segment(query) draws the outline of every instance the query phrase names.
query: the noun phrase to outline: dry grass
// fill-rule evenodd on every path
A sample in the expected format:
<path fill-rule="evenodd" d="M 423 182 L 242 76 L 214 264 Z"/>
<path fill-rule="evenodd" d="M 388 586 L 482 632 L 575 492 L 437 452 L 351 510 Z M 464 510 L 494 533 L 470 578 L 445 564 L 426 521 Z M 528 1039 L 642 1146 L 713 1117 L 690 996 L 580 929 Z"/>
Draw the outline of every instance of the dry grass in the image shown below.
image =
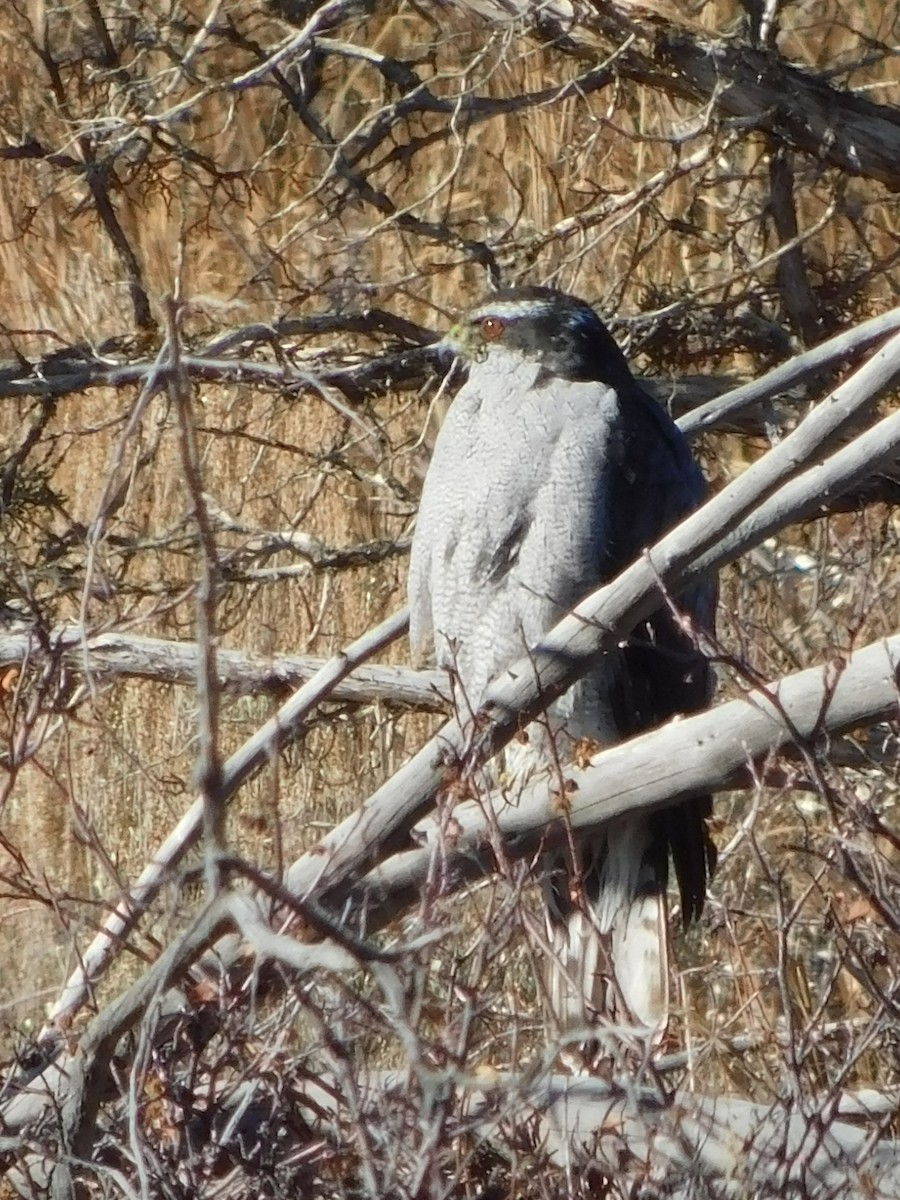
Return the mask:
<path fill-rule="evenodd" d="M 203 34 L 207 5 L 150 0 L 133 26 L 113 0 L 98 5 L 122 54 L 116 70 L 100 61 L 90 5 L 11 7 L 0 30 L 6 72 L 0 106 L 4 142 L 36 141 L 57 157 L 9 158 L 0 165 L 0 341 L 4 357 L 47 354 L 77 341 L 134 338 L 116 348 L 134 359 L 156 354 L 165 297 L 178 290 L 189 344 L 251 322 L 380 306 L 437 329 L 486 287 L 486 273 L 465 241 L 488 241 L 508 281 L 548 281 L 596 300 L 641 366 L 657 372 L 757 372 L 799 345 L 773 263 L 756 265 L 779 244 L 769 213 L 771 144 L 760 133 L 723 126 L 702 109 L 626 82 L 469 125 L 429 112 L 398 119 L 377 149 L 362 153 L 362 140 L 397 98 L 397 89 L 364 60 L 329 51 L 322 62 L 288 61 L 281 90 L 269 76 L 238 90 L 228 84 L 292 31 L 266 4 L 238 0 Z M 872 906 L 865 882 L 849 879 L 837 847 L 849 844 L 889 890 L 895 877 L 896 845 L 873 825 L 875 812 L 893 829 L 897 757 L 892 752 L 854 771 L 823 763 L 816 790 L 768 789 L 719 798 L 716 838 L 729 844 L 705 924 L 677 946 L 682 1011 L 672 1045 L 754 1034 L 761 1044 L 741 1055 L 718 1049 L 692 1083 L 765 1099 L 778 1091 L 789 1067 L 815 1087 L 896 1080 L 889 1036 L 864 1053 L 851 1030 L 790 1063 L 791 1030 L 816 1022 L 876 1019 L 880 995 L 893 991 L 898 934 Z M 197 700 L 191 691 L 135 682 L 75 695 L 72 682 L 40 689 L 27 673 L 5 694 L 3 730 L 11 745 L 36 713 L 58 709 L 59 731 L 0 785 L 0 963 L 0 1041 L 21 1048 L 110 900 L 125 888 L 190 801 Z M 246 548 L 259 531 L 302 531 L 332 548 L 408 536 L 423 466 L 430 391 L 367 399 L 359 411 L 381 433 L 377 446 L 315 396 L 204 382 L 195 390 L 205 487 L 214 505 L 241 527 L 220 531 L 220 547 L 240 567 L 220 598 L 221 643 L 271 654 L 302 650 L 326 655 L 403 603 L 405 558 L 278 578 L 264 570 L 304 564 L 290 551 L 251 560 Z M 198 558 L 179 458 L 175 413 L 160 393 L 129 429 L 136 388 L 76 391 L 55 401 L 3 515 L 2 588 L 48 624 L 65 619 L 191 638 Z M 877 507 L 785 531 L 767 551 L 728 570 L 722 586 L 723 689 L 749 670 L 771 678 L 895 630 L 900 563 L 894 514 Z M 274 869 L 352 808 L 421 744 L 430 719 L 376 709 L 327 713 L 299 745 L 244 789 L 229 821 L 232 841 L 249 860 Z M 442 902 L 441 919 L 462 927 L 425 974 L 421 1035 L 435 1056 L 453 1042 L 472 1064 L 515 1064 L 535 1042 L 538 1002 L 515 878 L 479 894 L 465 919 L 456 901 Z M 808 280 L 817 299 L 820 336 L 897 301 L 897 202 L 880 186 L 796 158 L 794 194 Z M 507 27 L 490 31 L 459 10 L 399 4 L 391 12 L 346 19 L 332 37 L 413 63 L 438 97 L 508 97 L 560 86 L 584 65 Z M 865 51 L 897 39 L 898 5 L 856 5 L 851 26 L 837 0 L 784 6 L 780 50 L 886 102 L 898 81 L 898 58 Z M 111 163 L 110 198 L 149 300 L 152 321 L 137 330 L 127 274 L 77 165 L 87 154 Z M 128 974 L 178 927 L 192 898 L 173 887 L 136 940 Z M 220 718 L 223 749 L 235 748 L 274 709 L 273 699 L 227 699 Z M 716 484 L 731 478 L 764 447 L 725 436 L 706 440 L 702 455 Z M 353 194 L 317 122 L 393 206 L 389 214 Z M 324 360 L 383 348 L 380 335 L 295 339 L 286 352 L 320 347 Z M 40 414 L 39 402 L 3 400 L 3 442 L 11 453 Z M 740 10 L 732 3 L 695 6 L 694 19 L 718 35 L 734 29 Z M 340 995 L 348 1039 L 369 1018 Z M 285 87 L 312 95 L 305 124 L 287 102 Z M 56 67 L 38 61 L 41 13 Z M 479 993 L 471 1023 L 462 1022 L 459 996 Z M 401 1054 L 377 1023 L 384 1059 Z M 404 227 L 398 212 L 435 227 Z M 307 1017 L 324 999 L 303 995 Z"/>

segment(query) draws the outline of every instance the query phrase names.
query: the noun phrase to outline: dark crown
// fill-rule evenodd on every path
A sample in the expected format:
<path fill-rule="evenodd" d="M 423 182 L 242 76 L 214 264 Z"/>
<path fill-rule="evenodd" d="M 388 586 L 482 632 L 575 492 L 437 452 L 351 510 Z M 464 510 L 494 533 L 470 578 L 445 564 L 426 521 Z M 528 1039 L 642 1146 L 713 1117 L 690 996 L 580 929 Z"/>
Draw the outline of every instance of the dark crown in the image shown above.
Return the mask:
<path fill-rule="evenodd" d="M 474 324 L 494 316 L 506 325 L 501 344 L 540 361 L 546 374 L 576 381 L 597 380 L 617 387 L 632 382 L 632 376 L 623 353 L 592 307 L 584 301 L 561 291 L 545 287 L 522 287 L 499 290 L 469 314 L 467 320 Z"/>

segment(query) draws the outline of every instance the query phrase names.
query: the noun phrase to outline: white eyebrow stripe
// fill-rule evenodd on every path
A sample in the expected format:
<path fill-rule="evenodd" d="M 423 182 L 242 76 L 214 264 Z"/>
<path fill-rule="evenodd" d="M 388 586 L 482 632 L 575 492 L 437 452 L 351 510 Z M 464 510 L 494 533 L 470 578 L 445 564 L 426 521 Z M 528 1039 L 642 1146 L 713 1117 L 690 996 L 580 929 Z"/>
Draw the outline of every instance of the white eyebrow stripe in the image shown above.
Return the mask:
<path fill-rule="evenodd" d="M 468 321 L 475 321 L 494 316 L 503 319 L 514 320 L 518 318 L 539 316 L 550 312 L 553 306 L 551 302 L 538 299 L 510 300 L 484 304 L 473 310 L 468 317 Z"/>

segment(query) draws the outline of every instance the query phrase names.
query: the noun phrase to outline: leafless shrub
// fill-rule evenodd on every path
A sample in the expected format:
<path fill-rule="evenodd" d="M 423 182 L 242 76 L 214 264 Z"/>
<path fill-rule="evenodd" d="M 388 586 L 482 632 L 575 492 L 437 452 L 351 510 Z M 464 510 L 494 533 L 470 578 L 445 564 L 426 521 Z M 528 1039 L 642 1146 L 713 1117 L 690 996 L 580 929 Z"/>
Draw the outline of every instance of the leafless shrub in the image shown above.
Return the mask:
<path fill-rule="evenodd" d="M 898 879 L 896 719 L 891 699 L 838 729 L 826 687 L 820 717 L 755 754 L 716 802 L 721 863 L 703 926 L 677 940 L 678 1015 L 658 1062 L 648 1063 L 626 1038 L 600 1080 L 564 1080 L 542 1026 L 537 964 L 546 950 L 533 899 L 532 842 L 517 843 L 483 794 L 478 771 L 439 798 L 430 843 L 409 841 L 415 808 L 342 878 L 333 829 L 397 772 L 444 718 L 434 678 L 405 673 L 399 623 L 380 625 L 402 602 L 406 550 L 429 445 L 446 399 L 431 346 L 457 311 L 494 282 L 551 282 L 589 297 L 691 432 L 717 491 L 763 457 L 896 327 L 898 145 L 896 4 L 747 6 L 523 5 L 392 5 L 275 2 L 26 5 L 13 0 L 1 33 L 8 68 L 0 108 L 0 412 L 0 687 L 5 775 L 0 780 L 0 1009 L 9 1060 L 0 1109 L 0 1195 L 245 1196 L 552 1197 L 896 1194 Z M 836 491 L 786 472 L 809 506 L 768 510 L 772 528 L 726 554 L 718 646 L 723 701 L 897 634 L 897 468 L 880 450 L 883 380 L 836 441 L 872 448 Z M 717 396 L 781 363 L 794 377 L 718 408 Z M 209 905 L 194 854 L 206 795 Z M 76 979 L 92 944 L 106 947 L 52 1011 L 61 978 Z M 323 838 L 334 886 L 310 893 Z M 357 638 L 351 661 L 309 674 Z M 813 474 L 840 445 L 828 442 L 808 460 Z M 133 912 L 134 879 L 156 857 Z M 820 346 L 842 330 L 848 335 L 831 357 Z"/>

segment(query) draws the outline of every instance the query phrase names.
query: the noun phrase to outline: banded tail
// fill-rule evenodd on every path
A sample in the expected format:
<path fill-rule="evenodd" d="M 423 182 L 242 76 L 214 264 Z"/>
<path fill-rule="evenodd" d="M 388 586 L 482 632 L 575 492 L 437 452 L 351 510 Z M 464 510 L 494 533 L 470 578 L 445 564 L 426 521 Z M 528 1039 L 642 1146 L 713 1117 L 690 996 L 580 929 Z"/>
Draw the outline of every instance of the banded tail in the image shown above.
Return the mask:
<path fill-rule="evenodd" d="M 557 852 L 544 888 L 551 950 L 545 974 L 547 1001 L 556 1029 L 563 1034 L 597 1025 L 599 1018 L 631 1026 L 657 1044 L 665 1034 L 669 1013 L 669 945 L 667 891 L 669 857 L 673 858 L 681 893 L 684 924 L 700 916 L 707 882 L 715 867 L 715 854 L 704 827 L 710 801 L 705 797 L 649 817 L 621 818 L 577 844 L 577 876 L 573 879 L 561 853 Z"/>

